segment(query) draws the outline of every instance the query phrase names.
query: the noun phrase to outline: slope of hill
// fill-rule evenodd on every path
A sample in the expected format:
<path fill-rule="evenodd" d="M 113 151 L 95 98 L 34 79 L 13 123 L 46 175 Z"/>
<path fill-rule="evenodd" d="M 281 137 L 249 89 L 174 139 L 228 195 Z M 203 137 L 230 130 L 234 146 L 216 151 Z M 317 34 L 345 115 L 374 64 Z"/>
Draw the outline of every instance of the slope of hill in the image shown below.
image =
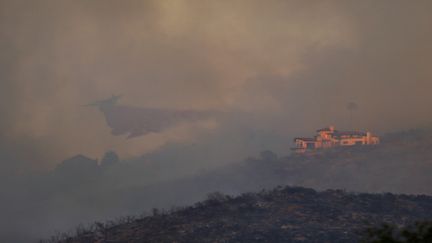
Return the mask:
<path fill-rule="evenodd" d="M 283 184 L 298 185 L 317 189 L 342 188 L 352 191 L 405 193 L 414 194 L 432 194 L 430 170 L 432 172 L 432 131 L 426 130 L 414 130 L 385 135 L 382 139 L 382 144 L 375 146 L 341 147 L 333 149 L 319 151 L 306 155 L 293 155 L 279 158 L 267 150 L 260 158 L 251 158 L 244 161 L 242 165 L 237 165 L 229 169 L 236 176 L 243 176 L 259 183 L 261 187 L 274 186 Z"/>
<path fill-rule="evenodd" d="M 220 191 L 227 194 L 234 195 L 249 191 L 257 191 L 264 188 L 270 189 L 279 185 L 291 185 L 308 187 L 320 190 L 332 189 L 343 189 L 350 191 L 379 193 L 384 192 L 415 194 L 432 194 L 430 170 L 432 172 L 432 150 L 428 149 L 432 146 L 432 133 L 428 130 L 413 130 L 384 136 L 382 144 L 375 146 L 347 147 L 318 151 L 313 154 L 299 156 L 295 155 L 280 157 L 270 151 L 264 152 L 257 158 L 250 158 L 238 163 L 205 173 L 179 179 L 125 189 L 122 195 L 130 195 L 128 206 L 136 211 L 145 210 L 143 203 L 151 207 L 169 207 L 173 205 L 186 205 L 203 199 L 206 194 L 212 191 Z"/>
<path fill-rule="evenodd" d="M 98 223 L 87 230 L 82 230 L 75 236 L 62 236 L 53 238 L 52 242 L 60 241 L 65 243 L 92 242 L 356 242 L 362 238 L 367 227 L 388 223 L 402 226 L 409 225 L 418 220 L 432 219 L 432 196 L 416 196 L 387 194 L 357 194 L 349 193 L 339 190 L 329 190 L 320 192 L 310 189 L 295 187 L 278 187 L 272 190 L 255 193 L 249 193 L 234 197 L 226 196 L 219 193 L 210 194 L 206 201 L 167 213 L 159 213 L 155 210 L 154 215 L 133 220 L 123 223 L 107 225 Z"/>
<path fill-rule="evenodd" d="M 278 156 L 270 151 L 264 152 L 260 156 L 231 163 L 202 173 L 175 174 L 181 168 L 191 166 L 185 162 L 191 160 L 195 165 L 201 161 L 208 162 L 204 155 L 196 158 L 190 155 L 196 150 L 205 155 L 205 150 L 193 146 L 187 149 L 183 145 L 173 151 L 169 149 L 161 150 L 159 155 L 148 156 L 131 161 L 121 161 L 110 166 L 92 166 L 93 162 L 89 160 L 88 166 L 71 167 L 63 165 L 48 175 L 42 175 L 28 180 L 2 184 L 2 195 L 3 221 L 0 220 L 0 242 L 33 242 L 37 239 L 45 237 L 56 231 L 66 231 L 81 223 L 86 224 L 96 220 L 100 221 L 150 210 L 154 208 L 166 208 L 189 205 L 205 199 L 207 193 L 218 191 L 231 195 L 238 195 L 245 192 L 273 188 L 279 185 L 296 185 L 320 190 L 333 189 L 343 189 L 350 191 L 379 193 L 384 192 L 432 195 L 432 178 L 429 173 L 432 169 L 432 131 L 427 129 L 395 133 L 383 136 L 380 146 L 343 148 L 325 150 L 306 156 Z M 164 157 L 165 152 L 171 155 Z"/>

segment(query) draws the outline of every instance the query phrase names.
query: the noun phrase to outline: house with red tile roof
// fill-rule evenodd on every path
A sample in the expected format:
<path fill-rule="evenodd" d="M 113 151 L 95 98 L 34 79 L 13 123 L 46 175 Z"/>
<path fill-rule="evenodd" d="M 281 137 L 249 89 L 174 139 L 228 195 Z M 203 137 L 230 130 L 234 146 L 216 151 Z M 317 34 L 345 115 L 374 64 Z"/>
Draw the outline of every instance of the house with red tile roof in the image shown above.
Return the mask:
<path fill-rule="evenodd" d="M 313 138 L 301 137 L 294 138 L 295 147 L 291 148 L 296 152 L 301 153 L 318 149 L 332 148 L 333 147 L 342 146 L 375 145 L 379 143 L 379 137 L 374 135 L 370 132 L 356 131 L 341 131 L 335 130 L 334 126 L 329 126 L 316 131 L 317 133 Z"/>

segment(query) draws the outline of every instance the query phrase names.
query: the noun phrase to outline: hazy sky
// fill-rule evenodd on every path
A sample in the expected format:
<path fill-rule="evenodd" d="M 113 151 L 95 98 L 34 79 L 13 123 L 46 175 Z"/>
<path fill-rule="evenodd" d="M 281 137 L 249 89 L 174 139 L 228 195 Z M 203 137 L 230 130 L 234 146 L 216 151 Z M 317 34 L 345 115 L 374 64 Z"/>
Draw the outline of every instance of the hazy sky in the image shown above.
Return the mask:
<path fill-rule="evenodd" d="M 14 171 L 32 168 L 48 168 L 66 157 L 81 153 L 96 157 L 109 149 L 114 149 L 124 156 L 133 156 L 155 149 L 167 142 L 198 140 L 200 131 L 223 129 L 227 125 L 216 120 L 209 120 L 196 123 L 184 123 L 160 133 L 129 140 L 111 135 L 102 114 L 95 109 L 85 108 L 80 105 L 115 94 L 124 94 L 121 104 L 157 108 L 212 110 L 220 110 L 232 113 L 243 112 L 257 116 L 254 124 L 261 129 L 275 129 L 281 133 L 294 134 L 330 124 L 342 127 L 348 127 L 346 104 L 354 100 L 358 105 L 356 127 L 381 132 L 402 128 L 409 128 L 431 122 L 432 88 L 432 2 L 428 0 L 420 1 L 243 1 L 165 0 L 149 1 L 81 0 L 57 1 L 41 1 L 0 0 L 0 145 L 1 167 Z"/>

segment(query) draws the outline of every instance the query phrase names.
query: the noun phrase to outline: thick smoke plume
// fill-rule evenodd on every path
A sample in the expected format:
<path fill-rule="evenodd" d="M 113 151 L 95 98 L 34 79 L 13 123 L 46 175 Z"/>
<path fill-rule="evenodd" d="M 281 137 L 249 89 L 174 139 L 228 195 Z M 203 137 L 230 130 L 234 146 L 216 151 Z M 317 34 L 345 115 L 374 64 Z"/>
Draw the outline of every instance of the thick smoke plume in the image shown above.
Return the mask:
<path fill-rule="evenodd" d="M 244 0 L 222 1 L 187 0 L 92 0 L 42 0 L 36 1 L 0 0 L 0 167 L 1 189 L 7 190 L 3 207 L 13 216 L 24 206 L 31 212 L 32 205 L 18 204 L 34 198 L 30 193 L 17 193 L 10 183 L 24 184 L 32 173 L 50 171 L 66 158 L 82 153 L 95 159 L 110 150 L 116 151 L 123 160 L 140 161 L 142 154 L 167 163 L 164 168 L 175 168 L 164 179 L 211 168 L 240 159 L 265 148 L 287 155 L 292 137 L 309 133 L 317 128 L 332 124 L 341 129 L 353 127 L 378 133 L 421 126 L 431 123 L 432 87 L 432 1 L 379 1 L 316 1 Z M 70 205 L 68 215 L 75 215 L 74 194 L 54 195 L 52 204 L 28 217 L 36 222 L 17 219 L 14 236 L 23 228 L 22 221 L 30 229 L 44 225 L 36 220 L 48 217 L 56 218 L 64 205 Z M 100 111 L 81 106 L 89 101 L 109 96 L 113 93 L 123 94 L 122 104 Z M 128 165 L 126 172 L 114 170 L 119 177 L 109 181 L 115 186 L 133 173 L 141 173 L 136 178 L 141 178 L 143 171 Z M 348 102 L 355 102 L 360 108 L 351 112 L 346 109 Z M 88 212 L 106 216 L 89 205 Z M 51 184 L 40 184 L 50 193 Z M 7 203 L 15 205 L 17 211 L 9 210 Z M 63 225 L 52 219 L 51 224 Z M 151 153 L 161 155 L 156 159 Z M 1 226 L 11 226 L 4 221 Z M 183 159 L 177 155 L 184 152 Z"/>
<path fill-rule="evenodd" d="M 159 133 L 182 122 L 193 122 L 206 119 L 209 119 L 211 114 L 216 115 L 217 112 L 185 110 L 173 110 L 165 109 L 145 108 L 129 106 L 118 106 L 116 103 L 121 96 L 113 96 L 111 98 L 104 100 L 94 102 L 87 105 L 88 106 L 97 106 L 104 115 L 107 125 L 112 129 L 110 134 L 117 136 L 127 134 L 127 138 L 132 138 L 146 135 L 150 133 Z"/>
<path fill-rule="evenodd" d="M 275 129 L 282 134 L 295 134 L 326 124 L 348 126 L 347 102 L 353 101 L 363 108 L 354 114 L 355 126 L 380 132 L 428 123 L 432 115 L 427 110 L 432 102 L 430 95 L 432 72 L 429 67 L 431 62 L 431 3 L 427 1 L 408 2 L 404 1 L 343 1 L 265 1 L 94 1 L 13 1 L 1 0 L 0 4 L 1 40 L 0 75 L 1 143 L 7 152 L 1 166 L 16 172 L 53 167 L 55 162 L 80 152 L 95 156 L 113 148 L 128 156 L 155 149 L 168 142 L 195 139 L 194 128 L 175 132 L 166 132 L 124 144 L 121 138 L 111 136 L 99 113 L 80 107 L 83 102 L 114 93 L 126 94 L 125 103 L 141 107 L 188 110 L 192 109 L 243 110 L 258 115 L 254 125 L 259 129 Z"/>

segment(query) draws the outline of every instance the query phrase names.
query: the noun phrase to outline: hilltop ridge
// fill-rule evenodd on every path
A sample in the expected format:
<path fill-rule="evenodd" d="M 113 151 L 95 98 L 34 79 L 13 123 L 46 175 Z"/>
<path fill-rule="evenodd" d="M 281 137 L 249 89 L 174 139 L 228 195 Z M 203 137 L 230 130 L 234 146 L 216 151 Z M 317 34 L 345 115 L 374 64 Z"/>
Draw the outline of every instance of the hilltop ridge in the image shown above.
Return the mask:
<path fill-rule="evenodd" d="M 207 200 L 191 206 L 166 212 L 154 210 L 153 215 L 111 224 L 98 223 L 87 229 L 82 229 L 74 236 L 62 235 L 52 238 L 50 242 L 78 243 L 87 242 L 237 242 L 358 242 L 365 234 L 366 228 L 386 223 L 402 226 L 413 224 L 417 220 L 432 219 L 432 197 L 422 195 L 416 196 L 410 195 L 350 193 L 340 190 L 329 190 L 318 192 L 312 189 L 297 187 L 278 187 L 274 189 L 257 193 L 246 193 L 236 197 L 227 196 L 217 192 L 209 195 Z"/>

